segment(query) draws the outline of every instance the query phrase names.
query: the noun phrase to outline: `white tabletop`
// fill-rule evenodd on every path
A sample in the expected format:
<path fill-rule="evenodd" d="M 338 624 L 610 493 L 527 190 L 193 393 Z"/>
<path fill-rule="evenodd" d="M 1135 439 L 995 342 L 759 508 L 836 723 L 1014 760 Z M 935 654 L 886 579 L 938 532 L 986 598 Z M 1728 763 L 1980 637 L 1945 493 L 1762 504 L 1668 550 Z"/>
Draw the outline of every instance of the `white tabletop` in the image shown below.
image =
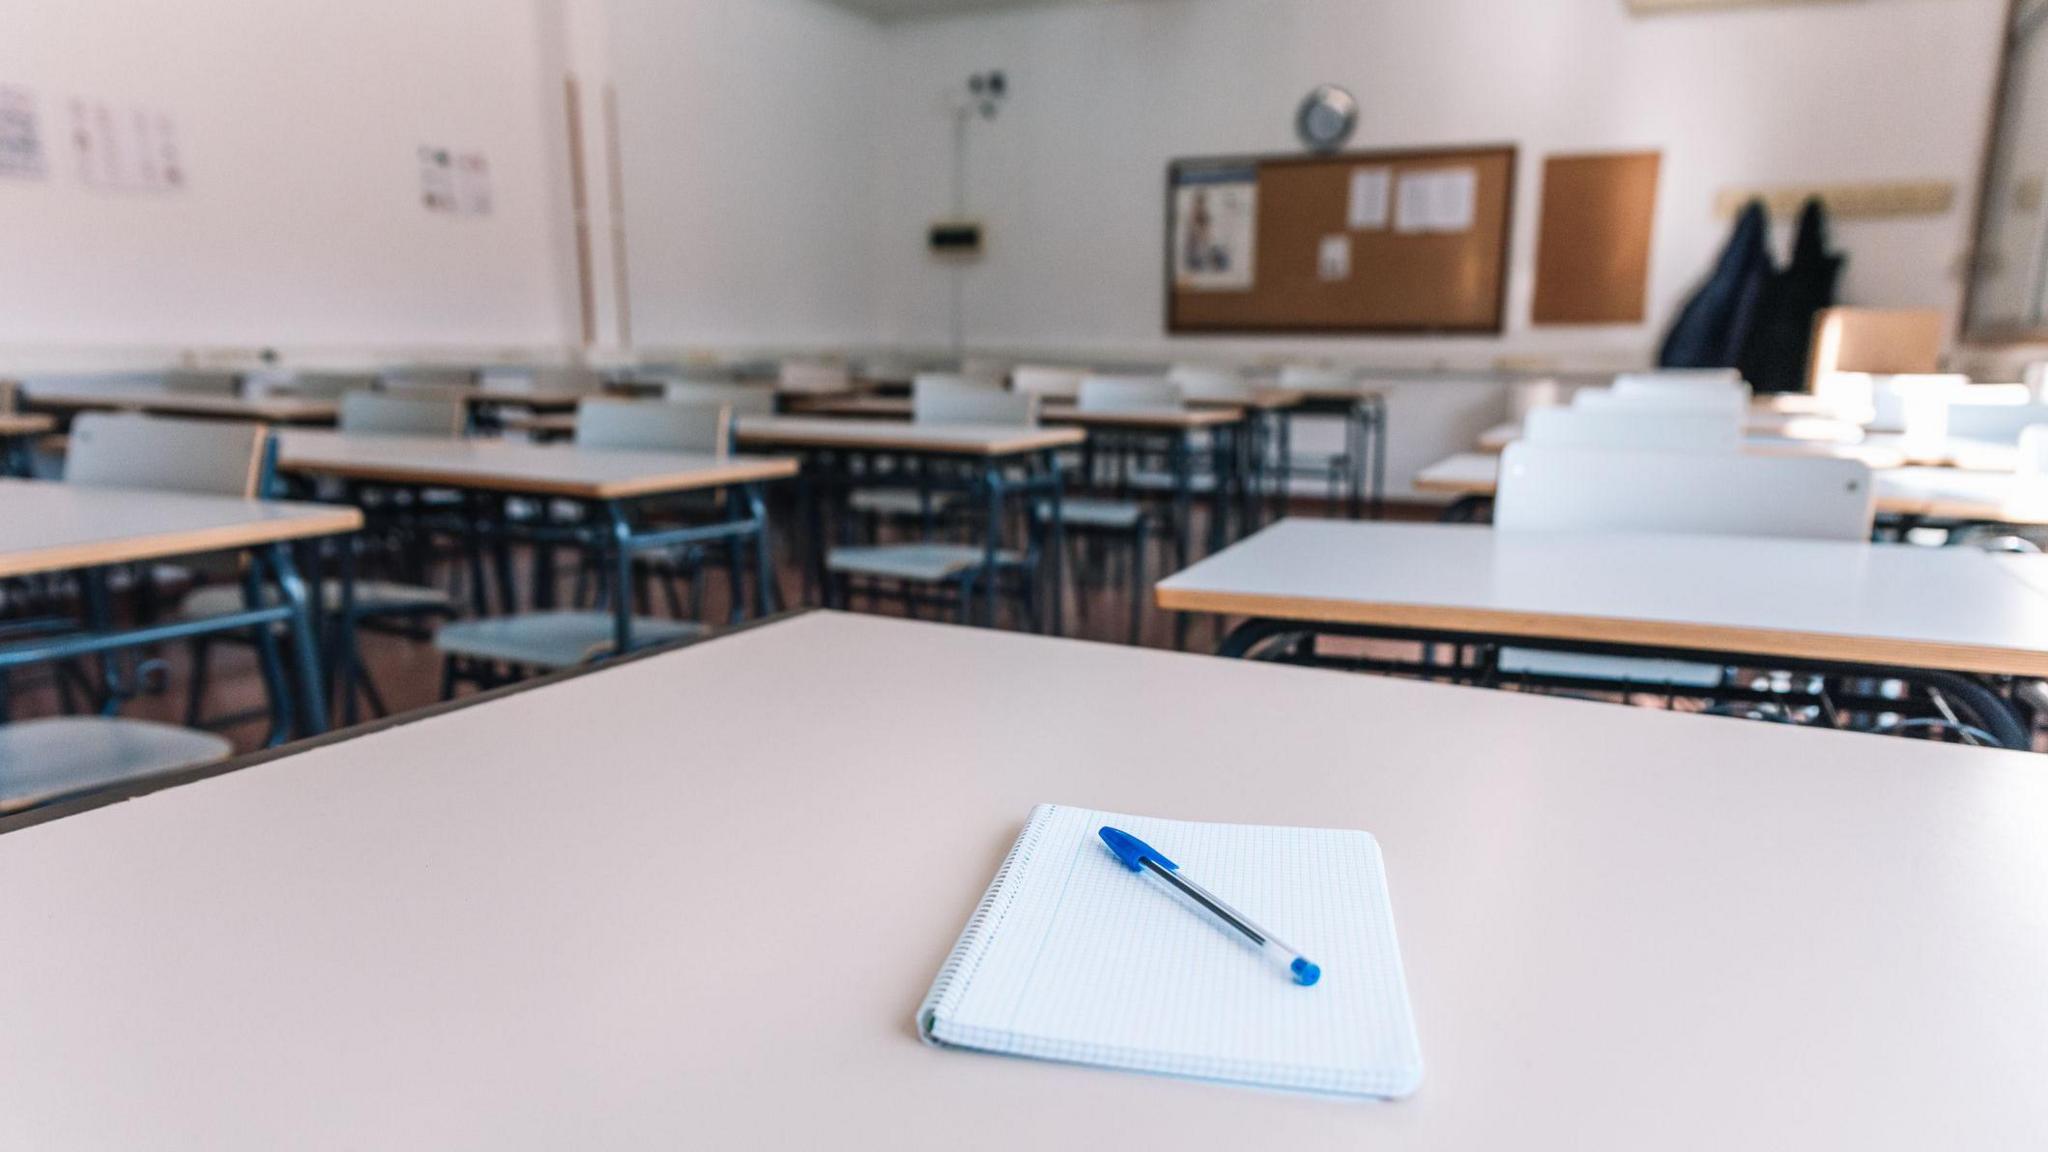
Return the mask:
<path fill-rule="evenodd" d="M 30 480 L 0 479 L 0 578 L 196 554 L 354 531 L 362 525 L 361 513 L 352 507 L 264 501 Z"/>
<path fill-rule="evenodd" d="M 883 620 L 815 614 L 284 758 L 232 775 L 0 836 L 12 934 L 0 954 L 0 1065 L 10 1138 L 25 1147 L 358 1148 L 754 1147 L 1312 1149 L 2029 1148 L 2048 1127 L 2048 919 L 2048 776 L 2031 756 Z M 1397 1105 L 1342 1101 L 924 1048 L 911 1028 L 914 1009 L 1032 805 L 1047 801 L 1190 819 L 1364 828 L 1381 840 L 1427 1073 L 1418 1095 Z"/>
<path fill-rule="evenodd" d="M 351 435 L 337 432 L 287 431 L 279 433 L 279 468 L 290 472 L 389 482 L 598 499 L 617 499 L 778 479 L 795 475 L 795 461 L 762 457 L 584 449 L 569 445 L 541 445 L 509 440 Z"/>
<path fill-rule="evenodd" d="M 793 416 L 760 416 L 739 419 L 737 438 L 741 444 L 763 447 L 824 448 L 989 457 L 1014 456 L 1081 444 L 1087 436 L 1080 428 L 1045 428 L 991 425 L 919 424 L 903 421 Z"/>
<path fill-rule="evenodd" d="M 1589 642 L 1606 642 L 1970 672 L 2048 675 L 2048 598 L 1979 549 L 1746 537 L 1615 533 L 1500 532 L 1486 526 L 1372 523 L 1289 519 L 1211 557 L 1157 585 L 1158 602 L 1168 609 L 1319 622 L 1369 624 Z"/>

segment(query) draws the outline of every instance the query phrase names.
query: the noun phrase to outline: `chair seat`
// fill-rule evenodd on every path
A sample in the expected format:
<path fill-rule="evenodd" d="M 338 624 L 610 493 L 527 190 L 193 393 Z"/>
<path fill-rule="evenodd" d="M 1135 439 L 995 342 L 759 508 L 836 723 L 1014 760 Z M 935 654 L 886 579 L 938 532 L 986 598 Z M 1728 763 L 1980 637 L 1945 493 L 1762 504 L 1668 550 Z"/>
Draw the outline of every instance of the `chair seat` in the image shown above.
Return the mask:
<path fill-rule="evenodd" d="M 1062 523 L 1069 527 L 1127 531 L 1133 531 L 1146 515 L 1144 508 L 1137 503 L 1093 498 L 1074 498 L 1062 500 L 1060 509 Z M 1035 507 L 1036 516 L 1041 522 L 1050 520 L 1052 508 L 1050 502 L 1041 502 Z"/>
<path fill-rule="evenodd" d="M 986 559 L 985 549 L 972 545 L 920 543 L 836 548 L 827 558 L 827 569 L 836 574 L 929 583 L 949 581 L 967 572 L 982 568 Z M 1021 559 L 1015 552 L 1001 551 L 996 554 L 998 565 L 1020 565 Z"/>
<path fill-rule="evenodd" d="M 445 655 L 477 660 L 493 661 L 540 669 L 556 669 L 576 666 L 613 652 L 614 618 L 610 613 L 595 611 L 551 611 L 447 623 L 436 633 L 435 644 Z M 706 629 L 699 623 L 635 616 L 631 627 L 636 647 L 646 647 L 702 635 Z"/>
<path fill-rule="evenodd" d="M 849 506 L 853 511 L 870 515 L 912 517 L 924 515 L 926 496 L 914 489 L 889 488 L 885 489 L 858 489 L 847 498 Z M 928 496 L 930 510 L 935 514 L 947 510 L 954 502 L 954 493 L 934 492 Z"/>
<path fill-rule="evenodd" d="M 1128 486 L 1141 491 L 1170 493 L 1177 490 L 1178 486 L 1172 471 L 1143 469 L 1135 471 L 1128 478 Z M 1190 471 L 1188 488 L 1194 494 L 1207 494 L 1214 491 L 1217 479 L 1211 471 Z"/>
<path fill-rule="evenodd" d="M 455 611 L 454 601 L 448 593 L 437 588 L 371 580 L 355 582 L 354 607 L 358 616 L 418 611 Z M 243 590 L 233 585 L 217 584 L 199 589 L 186 597 L 179 609 L 181 618 L 193 619 L 230 614 L 244 610 Z M 321 590 L 322 603 L 339 608 L 341 588 L 338 580 L 324 581 Z M 266 585 L 266 603 L 275 604 L 281 599 L 275 588 Z"/>
<path fill-rule="evenodd" d="M 0 813 L 10 813 L 159 775 L 224 760 L 232 754 L 232 744 L 217 735 L 146 721 L 97 717 L 57 717 L 0 725 Z"/>
<path fill-rule="evenodd" d="M 1706 689 L 1720 686 L 1724 676 L 1722 666 L 1664 659 L 1624 657 L 1513 648 L 1502 648 L 1497 662 L 1501 671 L 1523 675 L 1607 681 L 1634 685 L 1684 687 Z"/>

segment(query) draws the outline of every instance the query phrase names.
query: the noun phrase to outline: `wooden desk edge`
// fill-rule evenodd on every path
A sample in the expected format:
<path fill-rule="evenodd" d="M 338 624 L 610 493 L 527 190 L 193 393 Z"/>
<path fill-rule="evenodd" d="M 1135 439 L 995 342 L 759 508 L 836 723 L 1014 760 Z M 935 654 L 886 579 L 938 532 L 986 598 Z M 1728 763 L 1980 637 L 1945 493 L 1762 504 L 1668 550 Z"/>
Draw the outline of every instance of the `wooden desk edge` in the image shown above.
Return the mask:
<path fill-rule="evenodd" d="M 1162 584 L 1155 586 L 1155 601 L 1162 610 L 1293 621 L 1309 624 L 1343 624 L 1646 647 L 1749 656 L 1771 656 L 1858 665 L 2000 675 L 2048 676 L 2048 651 L 1992 648 L 1931 641 L 1849 636 L 1778 629 L 1756 629 L 1685 622 L 1534 613 L 1496 609 L 1274 596 L 1176 587 Z"/>
<path fill-rule="evenodd" d="M 656 473 L 624 480 L 594 483 L 485 472 L 455 474 L 400 464 L 324 460 L 316 456 L 280 459 L 278 470 L 291 473 L 455 489 L 481 490 L 582 499 L 623 499 L 793 478 L 798 472 L 796 460 L 782 457 L 753 457 L 736 459 L 721 466 L 695 469 L 680 473 Z"/>
<path fill-rule="evenodd" d="M 360 531 L 364 521 L 361 511 L 353 507 L 298 504 L 304 511 L 287 519 L 267 519 L 198 530 L 62 546 L 15 553 L 0 553 L 0 578 L 64 571 L 241 549 L 272 543 Z"/>

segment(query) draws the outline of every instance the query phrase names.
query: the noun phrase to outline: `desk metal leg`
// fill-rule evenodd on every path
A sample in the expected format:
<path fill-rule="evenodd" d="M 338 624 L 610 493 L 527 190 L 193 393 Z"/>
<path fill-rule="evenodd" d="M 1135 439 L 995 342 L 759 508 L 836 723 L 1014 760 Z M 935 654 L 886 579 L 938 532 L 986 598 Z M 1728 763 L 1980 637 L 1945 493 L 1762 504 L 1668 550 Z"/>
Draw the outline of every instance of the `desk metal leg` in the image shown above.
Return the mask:
<path fill-rule="evenodd" d="M 343 537 L 338 540 L 339 554 L 338 561 L 339 607 L 334 619 L 335 637 L 330 646 L 334 656 L 333 682 L 339 691 L 341 721 L 344 726 L 353 726 L 358 718 L 359 639 L 357 629 L 355 583 L 357 565 L 353 538 Z"/>
<path fill-rule="evenodd" d="M 606 501 L 605 508 L 609 529 L 609 544 L 613 564 L 611 597 L 614 631 L 614 655 L 624 655 L 631 650 L 633 607 L 632 567 L 633 559 L 631 527 L 623 508 L 617 501 Z"/>
<path fill-rule="evenodd" d="M 1184 568 L 1188 565 L 1191 545 L 1192 474 L 1186 435 L 1175 434 L 1168 452 L 1174 479 L 1174 507 L 1176 568 Z"/>
<path fill-rule="evenodd" d="M 768 616 L 777 610 L 774 573 L 771 550 L 771 530 L 764 494 L 759 484 L 749 484 L 741 488 L 754 524 L 753 536 L 756 575 L 755 614 L 756 618 Z M 739 542 L 735 541 L 733 547 L 738 548 Z"/>
<path fill-rule="evenodd" d="M 1063 519 L 1063 478 L 1056 453 L 1048 452 L 1043 463 L 1049 474 L 1048 554 L 1046 560 L 1051 600 L 1046 613 L 1051 635 L 1064 636 L 1065 550 L 1065 535 Z"/>
<path fill-rule="evenodd" d="M 307 585 L 297 570 L 288 545 L 272 545 L 268 550 L 268 562 L 285 606 L 289 609 L 288 627 L 290 631 L 297 682 L 295 694 L 299 711 L 303 717 L 302 730 L 305 735 L 319 735 L 327 730 L 326 699 L 322 682 L 318 644 Z"/>
<path fill-rule="evenodd" d="M 995 628 L 998 620 L 999 579 L 997 564 L 1002 534 L 1004 483 L 1000 466 L 992 462 L 984 468 L 984 485 L 986 489 L 987 511 L 985 550 L 983 576 L 984 626 Z"/>

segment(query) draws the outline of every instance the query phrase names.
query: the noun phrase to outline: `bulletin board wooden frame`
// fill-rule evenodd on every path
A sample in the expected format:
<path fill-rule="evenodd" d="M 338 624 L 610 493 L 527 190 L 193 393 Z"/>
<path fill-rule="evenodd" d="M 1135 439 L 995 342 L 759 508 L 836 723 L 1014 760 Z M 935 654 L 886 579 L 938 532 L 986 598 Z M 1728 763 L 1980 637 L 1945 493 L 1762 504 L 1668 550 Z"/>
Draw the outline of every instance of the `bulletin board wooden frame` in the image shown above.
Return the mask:
<path fill-rule="evenodd" d="M 1166 330 L 1173 335 L 1493 335 L 1505 331 L 1519 154 L 1514 144 L 1335 153 L 1331 154 L 1183 158 L 1168 164 L 1166 187 L 1164 282 Z M 1255 171 L 1258 197 L 1253 284 L 1243 291 L 1191 291 L 1175 286 L 1176 194 L 1186 172 L 1243 167 Z M 1361 167 L 1389 167 L 1395 184 L 1410 171 L 1470 167 L 1478 176 L 1472 228 L 1458 234 L 1407 234 L 1394 229 L 1354 230 L 1347 227 L 1351 173 Z M 1351 238 L 1351 276 L 1335 284 L 1320 279 L 1316 252 L 1322 239 L 1342 232 Z"/>

